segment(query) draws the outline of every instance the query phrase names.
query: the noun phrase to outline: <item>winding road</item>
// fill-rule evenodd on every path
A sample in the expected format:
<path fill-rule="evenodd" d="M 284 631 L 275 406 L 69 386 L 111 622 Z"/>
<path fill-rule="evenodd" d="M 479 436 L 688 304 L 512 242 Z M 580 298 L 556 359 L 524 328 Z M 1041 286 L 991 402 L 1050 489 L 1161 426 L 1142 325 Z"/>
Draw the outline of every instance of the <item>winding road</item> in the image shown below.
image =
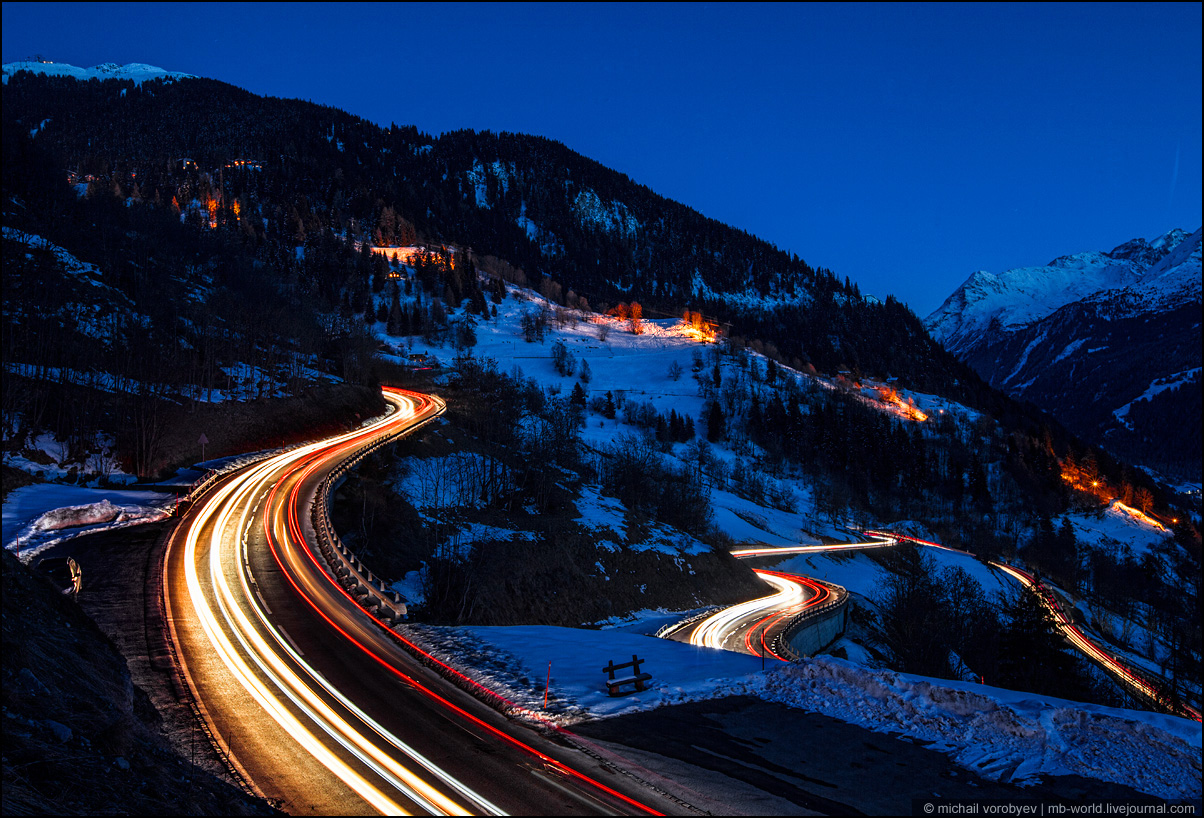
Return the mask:
<path fill-rule="evenodd" d="M 988 565 L 1001 571 L 1029 591 L 1035 594 L 1050 614 L 1064 639 L 1076 650 L 1110 674 L 1122 685 L 1144 699 L 1173 714 L 1201 721 L 1201 712 L 1187 703 L 1168 702 L 1156 682 L 1121 660 L 1098 641 L 1083 631 L 1066 612 L 1054 592 L 1028 571 L 996 561 L 988 561 Z M 974 557 L 972 553 L 933 542 L 901 534 L 893 534 L 897 539 Z M 879 532 L 865 531 L 869 535 L 886 536 Z"/>
<path fill-rule="evenodd" d="M 791 660 L 774 649 L 775 640 L 797 615 L 825 604 L 845 591 L 839 587 L 799 575 L 756 568 L 755 574 L 776 590 L 774 594 L 730 606 L 699 620 L 687 620 L 661 633 L 661 637 L 705 647 L 725 649 L 786 661 Z M 752 547 L 733 550 L 732 555 L 740 558 L 773 557 L 838 550 L 853 550 L 891 545 L 896 541 L 884 534 L 880 539 L 860 543 L 774 547 Z"/>
<path fill-rule="evenodd" d="M 291 814 L 661 814 L 675 807 L 635 781 L 573 747 L 563 732 L 537 731 L 505 716 L 451 682 L 418 659 L 419 649 L 372 617 L 335 582 L 317 547 L 309 512 L 322 477 L 359 450 L 385 437 L 405 434 L 444 411 L 439 398 L 388 388 L 383 393 L 393 412 L 364 428 L 279 454 L 219 479 L 189 511 L 173 533 L 164 564 L 165 608 L 181 675 L 218 745 L 249 784 Z"/>
<path fill-rule="evenodd" d="M 786 629 L 795 615 L 823 604 L 839 586 L 828 586 L 800 575 L 757 569 L 756 574 L 776 589 L 774 594 L 725 608 L 700 619 L 688 619 L 661 633 L 663 637 L 707 647 L 725 649 L 790 661 L 774 649 L 775 637 Z M 1169 712 L 1201 721 L 1200 711 L 1186 703 L 1175 704 L 1165 701 L 1157 683 L 1118 658 L 1080 628 L 1065 611 L 1055 595 L 1027 571 L 992 560 L 990 565 L 1038 596 L 1053 618 L 1061 634 L 1072 647 L 1107 671 L 1119 682 L 1142 698 Z M 741 559 L 864 549 L 894 545 L 903 541 L 973 557 L 970 552 L 898 533 L 867 530 L 861 533 L 874 539 L 862 542 L 837 544 L 747 547 L 733 550 L 732 554 Z"/>

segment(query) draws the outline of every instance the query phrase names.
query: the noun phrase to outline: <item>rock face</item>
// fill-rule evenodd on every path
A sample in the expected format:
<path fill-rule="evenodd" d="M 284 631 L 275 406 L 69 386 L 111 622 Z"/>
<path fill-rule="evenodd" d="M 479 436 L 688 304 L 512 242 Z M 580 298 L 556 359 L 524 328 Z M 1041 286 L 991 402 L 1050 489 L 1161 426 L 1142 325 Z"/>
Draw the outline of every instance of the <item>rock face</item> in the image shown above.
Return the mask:
<path fill-rule="evenodd" d="M 1059 258 L 1044 267 L 1017 268 L 999 274 L 977 271 L 924 322 L 932 335 L 994 386 L 1053 413 L 1072 431 L 1170 479 L 1199 483 L 1201 465 L 1201 230 L 1189 235 L 1177 228 L 1150 242 L 1138 238 L 1107 252 L 1087 252 Z"/>

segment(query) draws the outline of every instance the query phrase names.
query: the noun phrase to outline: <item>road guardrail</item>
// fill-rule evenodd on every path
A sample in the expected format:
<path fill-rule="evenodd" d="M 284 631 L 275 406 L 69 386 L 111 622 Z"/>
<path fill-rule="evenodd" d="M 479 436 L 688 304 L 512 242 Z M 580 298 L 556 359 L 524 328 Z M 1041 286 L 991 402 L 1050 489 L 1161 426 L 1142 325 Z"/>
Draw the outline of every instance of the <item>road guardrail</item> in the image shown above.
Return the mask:
<path fill-rule="evenodd" d="M 366 457 L 385 446 L 411 434 L 442 415 L 446 407 L 442 405 L 434 414 L 415 425 L 381 437 L 357 449 L 329 472 L 318 485 L 311 513 L 311 517 L 319 551 L 337 582 L 367 611 L 391 626 L 401 622 L 407 614 L 407 607 L 400 594 L 390 590 L 384 580 L 374 575 L 340 539 L 331 521 L 329 510 L 329 498 L 337 481 L 341 479 Z"/>

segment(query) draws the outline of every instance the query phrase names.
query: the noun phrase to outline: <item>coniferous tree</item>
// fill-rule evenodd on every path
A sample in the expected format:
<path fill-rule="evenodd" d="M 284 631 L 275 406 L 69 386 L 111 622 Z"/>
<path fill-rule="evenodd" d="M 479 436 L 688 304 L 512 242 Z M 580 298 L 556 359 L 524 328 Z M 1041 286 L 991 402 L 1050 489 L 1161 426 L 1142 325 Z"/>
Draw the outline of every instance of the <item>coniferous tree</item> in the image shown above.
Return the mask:
<path fill-rule="evenodd" d="M 709 406 L 707 412 L 707 440 L 713 443 L 723 440 L 726 434 L 726 420 L 722 409 L 718 401 L 712 401 Z"/>
<path fill-rule="evenodd" d="M 608 390 L 605 395 L 605 402 L 602 414 L 608 419 L 614 419 L 617 413 L 617 409 L 612 391 Z"/>
<path fill-rule="evenodd" d="M 1082 682 L 1075 661 L 1065 651 L 1052 616 L 1034 592 L 1024 589 L 1015 589 L 1007 599 L 1004 608 L 1005 624 L 1000 646 L 1000 684 L 1011 689 L 1070 698 L 1081 695 Z"/>
<path fill-rule="evenodd" d="M 570 396 L 570 404 L 578 408 L 583 411 L 586 407 L 587 397 L 586 393 L 580 382 L 576 382 Z"/>

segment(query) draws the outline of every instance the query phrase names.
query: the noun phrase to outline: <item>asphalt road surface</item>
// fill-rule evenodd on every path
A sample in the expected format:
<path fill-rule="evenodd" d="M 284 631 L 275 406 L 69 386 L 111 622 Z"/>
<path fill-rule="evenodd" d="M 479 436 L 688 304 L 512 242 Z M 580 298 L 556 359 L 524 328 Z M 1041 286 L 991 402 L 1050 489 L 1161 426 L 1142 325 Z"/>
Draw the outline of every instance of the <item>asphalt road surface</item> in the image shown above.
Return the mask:
<path fill-rule="evenodd" d="M 377 426 L 285 453 L 225 477 L 187 514 L 172 539 L 163 568 L 168 624 L 189 684 L 215 736 L 245 777 L 292 814 L 633 814 L 679 812 L 682 807 L 572 747 L 557 733 L 547 736 L 507 718 L 419 663 L 393 633 L 367 615 L 333 580 L 314 544 L 308 509 L 321 478 L 358 447 L 420 423 L 441 411 L 441 403 L 416 393 L 385 390 L 396 411 Z"/>

